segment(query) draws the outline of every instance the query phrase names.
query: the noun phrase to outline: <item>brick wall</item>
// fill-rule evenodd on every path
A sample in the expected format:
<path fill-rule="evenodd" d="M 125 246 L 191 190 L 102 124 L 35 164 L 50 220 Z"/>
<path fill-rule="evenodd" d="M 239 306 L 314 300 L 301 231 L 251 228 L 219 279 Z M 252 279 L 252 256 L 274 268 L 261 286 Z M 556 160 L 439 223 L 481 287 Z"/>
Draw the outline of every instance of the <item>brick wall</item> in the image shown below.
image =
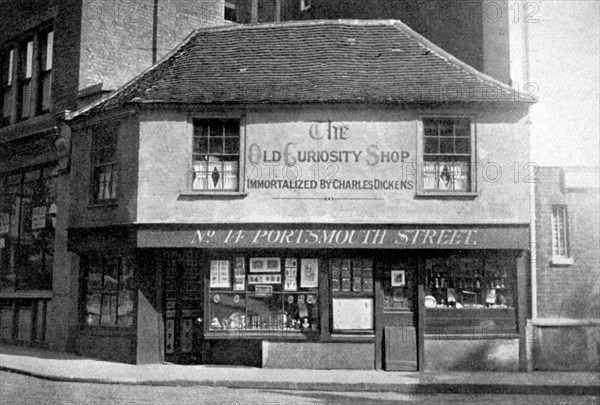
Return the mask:
<path fill-rule="evenodd" d="M 599 214 L 599 189 L 579 190 L 564 190 L 562 186 L 562 173 L 564 169 L 553 167 L 540 168 L 536 188 L 536 202 L 537 222 L 536 226 L 537 240 L 536 256 L 537 264 L 537 278 L 538 318 L 600 319 L 600 287 L 599 232 L 600 225 Z M 567 206 L 570 247 L 573 265 L 560 266 L 551 264 L 552 257 L 551 220 L 552 208 L 554 204 Z"/>
<path fill-rule="evenodd" d="M 154 41 L 155 0 L 117 0 L 111 1 L 83 0 L 80 78 L 79 90 L 101 83 L 103 90 L 115 90 L 152 64 Z M 156 43 L 157 57 L 161 58 L 189 35 L 194 28 L 223 24 L 223 0 L 158 0 Z"/>

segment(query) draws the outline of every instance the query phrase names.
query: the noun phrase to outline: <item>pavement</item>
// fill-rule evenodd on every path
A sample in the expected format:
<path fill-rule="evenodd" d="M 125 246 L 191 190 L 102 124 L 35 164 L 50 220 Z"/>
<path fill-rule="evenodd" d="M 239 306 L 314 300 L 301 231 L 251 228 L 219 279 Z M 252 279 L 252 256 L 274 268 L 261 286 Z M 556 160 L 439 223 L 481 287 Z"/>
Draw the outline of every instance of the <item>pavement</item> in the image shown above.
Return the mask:
<path fill-rule="evenodd" d="M 72 354 L 18 346 L 0 345 L 0 370 L 17 373 L 54 381 L 160 386 L 201 386 L 258 389 L 298 390 L 317 391 L 392 392 L 411 394 L 524 394 L 533 395 L 600 395 L 600 373 L 590 372 L 391 372 L 368 370 L 316 370 L 294 369 L 265 369 L 261 368 L 194 365 L 157 364 L 145 365 L 134 365 L 102 361 L 80 357 Z"/>

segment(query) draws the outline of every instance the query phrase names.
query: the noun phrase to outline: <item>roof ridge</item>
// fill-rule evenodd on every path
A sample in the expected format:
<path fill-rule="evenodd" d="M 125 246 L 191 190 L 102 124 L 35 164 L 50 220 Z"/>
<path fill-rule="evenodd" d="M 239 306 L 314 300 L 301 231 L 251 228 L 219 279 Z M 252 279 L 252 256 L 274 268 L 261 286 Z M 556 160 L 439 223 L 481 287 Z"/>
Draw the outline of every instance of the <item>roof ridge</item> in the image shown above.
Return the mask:
<path fill-rule="evenodd" d="M 473 75 L 479 80 L 487 84 L 492 84 L 503 88 L 507 91 L 512 92 L 515 90 L 510 86 L 476 69 L 435 44 L 411 28 L 406 24 L 399 20 L 393 20 L 393 26 L 409 35 L 423 46 L 448 62 L 453 64 L 464 72 Z"/>

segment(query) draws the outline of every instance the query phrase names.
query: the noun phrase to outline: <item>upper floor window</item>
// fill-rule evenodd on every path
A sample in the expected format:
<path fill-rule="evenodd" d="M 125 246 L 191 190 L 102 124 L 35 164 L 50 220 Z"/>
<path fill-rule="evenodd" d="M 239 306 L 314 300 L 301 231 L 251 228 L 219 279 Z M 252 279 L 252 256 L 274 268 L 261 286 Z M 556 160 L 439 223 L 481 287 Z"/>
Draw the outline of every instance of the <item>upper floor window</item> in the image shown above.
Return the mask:
<path fill-rule="evenodd" d="M 19 92 L 18 96 L 19 102 L 19 113 L 18 115 L 20 119 L 26 119 L 33 115 L 33 96 L 32 92 L 33 60 L 33 47 L 34 43 L 33 39 L 29 39 L 22 43 L 19 49 Z"/>
<path fill-rule="evenodd" d="M 14 57 L 15 53 L 14 49 L 7 49 L 0 52 L 0 127 L 3 126 L 8 125 L 12 116 L 13 81 Z"/>
<path fill-rule="evenodd" d="M 51 88 L 52 78 L 53 50 L 53 41 L 54 35 L 53 31 L 47 31 L 41 35 L 40 42 L 39 58 L 40 66 L 38 96 L 37 103 L 38 101 L 38 110 L 41 112 L 45 112 L 49 111 L 50 107 Z"/>
<path fill-rule="evenodd" d="M 117 125 L 95 127 L 92 131 L 93 140 L 93 144 L 91 160 L 93 164 L 91 200 L 92 203 L 102 203 L 115 201 L 117 197 L 117 179 L 118 175 L 117 162 L 117 149 L 118 129 Z"/>
<path fill-rule="evenodd" d="M 224 19 L 228 21 L 236 22 L 236 4 L 232 1 L 226 1 L 224 4 L 225 9 L 224 10 Z"/>
<path fill-rule="evenodd" d="M 469 119 L 461 118 L 425 118 L 423 122 L 424 139 L 423 144 L 423 191 L 468 192 L 473 191 L 471 171 L 472 165 L 471 140 L 471 124 Z"/>
<path fill-rule="evenodd" d="M 240 121 L 236 119 L 199 119 L 194 121 L 193 147 L 192 162 L 193 168 L 192 191 L 202 191 L 206 190 L 217 191 L 239 191 L 240 139 Z"/>
<path fill-rule="evenodd" d="M 552 226 L 552 250 L 553 262 L 560 264 L 565 260 L 570 261 L 570 254 L 568 232 L 568 226 L 567 207 L 562 205 L 557 205 L 552 207 L 551 228 Z"/>

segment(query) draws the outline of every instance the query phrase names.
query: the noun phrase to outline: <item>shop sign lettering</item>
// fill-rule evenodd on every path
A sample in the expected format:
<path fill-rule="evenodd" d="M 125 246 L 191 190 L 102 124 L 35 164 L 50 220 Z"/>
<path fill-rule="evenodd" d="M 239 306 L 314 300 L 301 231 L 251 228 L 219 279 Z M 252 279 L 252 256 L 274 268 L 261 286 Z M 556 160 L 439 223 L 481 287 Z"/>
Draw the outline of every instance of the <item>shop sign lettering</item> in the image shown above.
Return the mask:
<path fill-rule="evenodd" d="M 255 143 L 249 145 L 247 156 L 249 165 L 247 177 L 247 189 L 287 189 L 368 190 L 409 190 L 414 188 L 414 180 L 402 178 L 402 166 L 414 162 L 409 151 L 380 146 L 377 142 L 378 134 L 362 133 L 356 135 L 347 124 L 328 121 L 311 122 L 302 141 L 295 140 L 287 142 L 278 149 Z M 281 178 L 258 172 L 257 166 L 273 167 L 278 165 L 283 166 Z M 336 174 L 340 174 L 341 165 L 345 165 L 345 171 L 355 169 L 355 175 L 345 179 L 337 178 Z M 388 178 L 379 178 L 381 174 L 394 176 Z M 373 171 L 381 165 L 383 170 Z M 399 172 L 393 171 L 395 166 Z M 322 169 L 316 169 L 323 165 Z"/>
<path fill-rule="evenodd" d="M 245 246 L 332 246 L 354 246 L 359 247 L 383 245 L 393 247 L 427 246 L 470 247 L 478 245 L 478 229 L 425 229 L 403 230 L 380 229 L 259 229 L 257 230 L 215 230 L 197 231 L 190 236 L 190 244 L 194 245 Z"/>
<path fill-rule="evenodd" d="M 46 224 L 46 207 L 42 206 L 43 207 L 34 207 L 32 210 L 32 228 L 33 230 L 45 228 Z"/>

